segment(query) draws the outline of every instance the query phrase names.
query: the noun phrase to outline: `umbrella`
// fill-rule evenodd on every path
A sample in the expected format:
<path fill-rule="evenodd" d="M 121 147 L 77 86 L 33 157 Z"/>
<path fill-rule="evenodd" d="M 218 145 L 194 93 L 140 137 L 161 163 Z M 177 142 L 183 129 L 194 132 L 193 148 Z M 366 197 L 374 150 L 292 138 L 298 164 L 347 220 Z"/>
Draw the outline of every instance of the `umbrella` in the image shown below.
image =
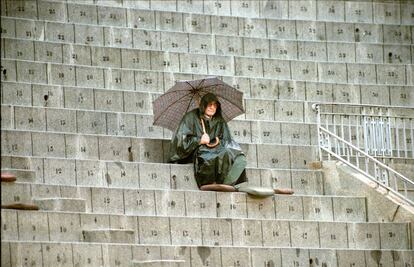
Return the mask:
<path fill-rule="evenodd" d="M 186 81 L 177 81 L 174 86 L 170 88 L 167 92 L 160 96 L 153 102 L 154 120 L 154 124 L 175 131 L 184 115 L 186 113 L 199 106 L 199 101 L 206 93 L 214 93 L 221 103 L 222 115 L 226 122 L 244 113 L 243 104 L 243 93 L 215 77 L 203 79 Z"/>

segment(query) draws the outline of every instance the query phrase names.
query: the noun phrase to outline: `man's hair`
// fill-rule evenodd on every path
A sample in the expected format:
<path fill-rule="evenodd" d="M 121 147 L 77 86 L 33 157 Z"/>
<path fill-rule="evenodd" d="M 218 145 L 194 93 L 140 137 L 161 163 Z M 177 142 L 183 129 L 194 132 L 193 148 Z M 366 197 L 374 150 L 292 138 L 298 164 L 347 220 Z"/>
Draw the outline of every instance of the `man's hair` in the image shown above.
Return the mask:
<path fill-rule="evenodd" d="M 203 115 L 209 103 L 214 102 L 218 103 L 217 104 L 217 108 L 216 112 L 213 117 L 220 116 L 220 117 L 222 116 L 221 111 L 221 104 L 218 99 L 216 95 L 212 93 L 206 93 L 201 99 L 199 107 L 201 115 L 202 113 Z"/>

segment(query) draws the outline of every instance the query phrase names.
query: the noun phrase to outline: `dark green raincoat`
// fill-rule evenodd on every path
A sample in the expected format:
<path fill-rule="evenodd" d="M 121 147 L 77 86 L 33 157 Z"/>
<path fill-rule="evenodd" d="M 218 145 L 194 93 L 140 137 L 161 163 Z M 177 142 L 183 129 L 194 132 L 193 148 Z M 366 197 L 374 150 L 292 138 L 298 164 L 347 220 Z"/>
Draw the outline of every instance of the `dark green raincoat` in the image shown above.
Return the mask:
<path fill-rule="evenodd" d="M 217 110 L 216 114 L 210 120 L 206 120 L 201 110 L 205 111 L 206 103 L 201 103 L 199 107 L 185 114 L 171 141 L 170 154 L 170 162 L 185 163 L 193 162 L 196 180 L 199 187 L 206 184 L 218 183 L 223 185 L 223 183 L 232 185 L 237 184 L 246 180 L 246 176 L 244 171 L 238 180 L 229 181 L 227 175 L 236 157 L 240 155 L 244 155 L 239 145 L 232 138 L 227 124 L 222 117 L 220 107 Z M 214 141 L 217 136 L 221 143 L 212 149 L 204 145 L 199 144 L 203 131 L 200 118 L 204 119 L 206 131 L 210 135 L 210 140 Z"/>

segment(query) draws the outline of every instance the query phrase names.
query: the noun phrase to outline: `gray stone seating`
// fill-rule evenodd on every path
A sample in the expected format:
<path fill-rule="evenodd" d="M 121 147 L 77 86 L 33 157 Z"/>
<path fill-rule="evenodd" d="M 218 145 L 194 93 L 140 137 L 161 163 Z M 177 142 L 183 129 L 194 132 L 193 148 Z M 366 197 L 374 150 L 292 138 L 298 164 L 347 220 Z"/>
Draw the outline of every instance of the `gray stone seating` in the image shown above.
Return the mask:
<path fill-rule="evenodd" d="M 60 86 L 41 84 L 31 84 L 20 82 L 14 82 L 2 81 L 1 86 L 3 94 L 2 104 L 54 107 L 59 108 L 70 108 L 88 110 L 94 110 L 94 95 L 96 90 L 98 95 L 105 95 L 106 91 L 100 89 L 113 90 L 118 94 L 122 93 L 128 97 L 136 95 L 141 101 L 136 102 L 136 109 L 128 109 L 124 111 L 133 111 L 137 113 L 149 113 L 144 109 L 149 107 L 150 99 L 170 88 L 173 84 L 175 79 L 186 78 L 179 74 L 167 75 L 156 72 L 130 72 L 130 77 L 135 76 L 135 86 L 127 86 L 128 82 L 119 87 L 106 83 L 106 88 L 96 88 Z M 279 100 L 282 104 L 286 100 L 297 100 L 313 102 L 332 102 L 362 104 L 405 106 L 410 106 L 414 99 L 413 86 L 386 86 L 331 84 L 289 81 L 284 80 L 254 79 L 223 77 L 224 81 L 238 88 L 243 88 L 247 99 L 256 99 Z M 121 73 L 117 73 L 121 79 L 125 77 L 122 70 Z M 199 78 L 191 74 L 187 79 Z M 305 102 L 307 108 L 309 103 Z"/>
<path fill-rule="evenodd" d="M 83 237 L 83 241 L 87 242 L 98 243 L 135 243 L 135 237 L 134 230 L 130 229 L 115 229 L 109 228 L 111 229 L 103 229 L 83 230 L 82 233 Z"/>
<path fill-rule="evenodd" d="M 33 106 L 38 107 L 58 107 L 70 109 L 78 109 L 77 113 L 83 114 L 87 110 L 114 112 L 123 112 L 120 116 L 124 117 L 126 121 L 130 121 L 133 117 L 130 113 L 134 113 L 138 115 L 152 115 L 152 108 L 151 101 L 160 94 L 141 91 L 131 91 L 87 88 L 81 87 L 68 87 L 35 85 L 31 86 L 26 83 L 2 82 L 3 105 Z M 236 118 L 242 120 L 252 120 L 316 123 L 315 113 L 312 109 L 312 104 L 316 102 L 330 102 L 336 97 L 332 95 L 333 89 L 328 86 L 324 88 L 317 84 L 313 86 L 309 85 L 307 92 L 309 101 L 293 100 L 295 93 L 287 99 L 263 99 L 246 97 L 245 102 L 246 113 Z M 389 99 L 399 105 L 409 105 L 413 98 L 412 87 L 388 87 L 362 86 L 360 97 L 362 104 L 389 105 Z M 75 129 L 69 125 L 73 111 L 69 110 L 58 116 L 67 117 L 68 125 L 56 125 L 56 127 Z M 81 129 L 88 133 L 98 133 L 107 132 L 98 121 L 94 130 Z M 114 130 L 118 128 L 113 122 L 118 120 L 118 116 L 108 118 L 108 127 Z M 11 112 L 6 111 L 8 107 L 2 106 L 4 113 L 4 123 L 10 122 Z M 90 115 L 95 114 L 96 120 L 105 120 L 104 113 L 86 113 Z M 142 123 L 151 123 L 142 116 Z M 338 94 L 345 92 L 337 90 Z M 24 107 L 16 107 L 17 110 Z M 41 109 L 36 109 L 43 113 Z M 36 122 L 41 125 L 41 121 Z M 35 127 L 34 122 L 31 127 Z M 85 116 L 77 116 L 82 118 Z M 284 127 L 283 123 L 280 127 Z"/>
<path fill-rule="evenodd" d="M 185 266 L 185 260 L 151 260 L 147 261 L 133 261 L 133 266 L 136 267 L 159 267 L 157 266 L 164 267 L 178 267 Z"/>
<path fill-rule="evenodd" d="M 117 188 L 74 186 L 64 186 L 44 184 L 17 183 L 11 184 L 2 184 L 2 203 L 20 202 L 37 204 L 41 210 L 76 212 L 85 212 L 97 214 L 122 214 L 140 216 L 180 216 L 213 218 L 266 219 L 293 220 L 310 220 L 344 222 L 363 222 L 367 221 L 365 197 L 359 197 L 308 195 L 296 194 L 292 196 L 280 195 L 262 199 L 258 199 L 242 193 L 236 193 L 208 192 L 188 189 L 184 191 L 180 190 L 140 188 Z"/>
<path fill-rule="evenodd" d="M 199 30 L 200 26 L 196 24 L 182 25 L 183 21 L 187 22 L 191 19 L 198 18 L 198 22 L 214 22 L 216 17 L 222 17 L 221 20 L 234 21 L 231 27 L 239 21 L 239 26 L 244 26 L 242 22 L 246 21 L 254 26 L 265 25 L 264 21 L 285 20 L 306 20 L 322 22 L 329 21 L 337 22 L 400 25 L 412 25 L 410 12 L 414 9 L 414 5 L 407 1 L 402 3 L 396 2 L 383 3 L 379 1 L 358 3 L 354 1 L 340 1 L 330 2 L 334 5 L 316 4 L 316 1 L 282 1 L 278 2 L 252 1 L 240 1 L 232 3 L 209 1 L 194 1 L 190 3 L 186 1 L 178 1 L 179 6 L 175 6 L 177 2 L 169 1 L 152 1 L 146 4 L 140 3 L 133 3 L 138 1 L 125 1 L 123 8 L 121 3 L 114 4 L 107 1 L 87 2 L 68 1 L 68 3 L 58 3 L 51 1 L 23 1 L 19 4 L 9 0 L 6 7 L 3 11 L 1 16 L 20 17 L 50 21 L 71 22 L 78 22 L 88 24 L 94 24 L 120 26 L 157 28 L 165 30 L 187 27 L 194 30 Z M 245 27 L 244 34 L 255 34 L 252 27 Z M 147 13 L 145 20 L 139 20 L 138 14 Z M 218 30 L 218 25 L 213 25 L 211 31 Z M 41 9 L 48 6 L 52 11 Z M 172 20 L 162 21 L 165 17 Z M 227 25 L 224 29 L 230 31 Z M 341 13 L 336 16 L 335 11 Z"/>
<path fill-rule="evenodd" d="M 86 208 L 86 206 L 85 199 L 79 198 L 73 198 L 73 196 L 65 198 L 60 197 L 48 198 L 37 198 L 33 199 L 34 204 L 38 206 L 40 210 L 62 211 L 73 212 L 85 212 Z M 7 203 L 6 201 L 2 203 Z"/>
<path fill-rule="evenodd" d="M 74 159 L 125 161 L 156 163 L 168 162 L 168 157 L 170 140 L 166 139 L 108 136 L 101 136 L 89 134 L 68 134 L 32 131 L 3 130 L 1 137 L 1 146 L 3 155 L 18 156 L 55 157 Z M 247 167 L 290 169 L 306 169 L 311 162 L 315 161 L 317 152 L 317 146 L 304 146 L 269 144 L 251 144 L 241 143 L 241 147 L 247 157 Z"/>
<path fill-rule="evenodd" d="M 21 17 L 21 16 L 49 20 L 65 21 L 69 20 L 98 21 L 98 15 L 101 23 L 107 23 L 108 19 L 105 13 L 120 14 L 125 13 L 125 7 L 130 9 L 126 12 L 137 9 L 156 10 L 174 12 L 186 12 L 198 14 L 216 15 L 253 18 L 290 19 L 304 19 L 326 21 L 354 22 L 400 24 L 410 23 L 410 12 L 414 7 L 409 1 L 394 2 L 390 1 L 368 1 L 360 3 L 356 1 L 336 1 L 327 7 L 315 1 L 285 1 L 270 3 L 266 1 L 243 1 L 231 3 L 224 1 L 194 1 L 190 2 L 182 0 L 177 1 L 173 0 L 159 1 L 153 0 L 133 1 L 129 0 L 123 1 L 84 1 L 82 5 L 75 1 L 51 1 L 40 0 L 33 3 L 15 3 L 9 0 L 3 2 L 7 8 L 3 10 L 2 15 Z M 81 8 L 90 13 L 77 15 L 76 11 Z M 53 11 L 44 11 L 39 8 L 49 6 L 53 7 Z M 112 16 L 112 20 L 120 20 L 120 18 Z M 66 9 L 70 10 L 67 18 Z M 96 3 L 98 6 L 89 6 Z M 38 13 L 36 6 L 40 9 Z M 88 18 L 91 14 L 93 18 Z M 24 11 L 21 7 L 25 7 Z"/>
<path fill-rule="evenodd" d="M 2 266 L 19 266 L 27 263 L 27 257 L 34 266 L 56 266 L 66 264 L 70 266 L 83 266 L 87 265 L 96 266 L 130 266 L 131 261 L 177 260 L 184 260 L 185 262 L 182 266 L 188 267 L 209 266 L 290 266 L 294 264 L 301 266 L 307 266 L 314 264 L 343 267 L 354 266 L 398 266 L 410 266 L 414 259 L 413 250 L 386 250 L 322 249 L 312 248 L 308 249 L 298 248 L 275 248 L 210 246 L 177 246 L 155 245 L 107 244 L 89 244 L 81 243 L 14 241 L 10 242 L 2 242 L 2 253 L 1 262 Z"/>
<path fill-rule="evenodd" d="M 94 186 L 114 188 L 143 188 L 181 190 L 198 190 L 194 177 L 192 164 L 185 165 L 136 162 L 87 160 L 59 158 L 25 157 L 14 157 L 2 156 L 1 161 L 2 168 L 17 168 L 30 171 L 36 173 L 31 181 L 39 184 L 79 186 Z M 255 185 L 268 186 L 276 188 L 293 188 L 297 194 L 310 195 L 324 195 L 324 180 L 320 170 L 293 169 L 253 168 L 250 167 L 246 169 L 249 182 Z M 20 177 L 19 182 L 29 182 Z"/>
<path fill-rule="evenodd" d="M 184 53 L 199 54 L 229 56 L 244 56 L 254 58 L 265 58 L 285 60 L 310 60 L 320 62 L 367 63 L 377 63 L 408 64 L 412 63 L 412 57 L 410 35 L 408 26 L 400 29 L 393 27 L 396 35 L 405 32 L 405 42 L 393 43 L 363 43 L 358 42 L 352 43 L 348 40 L 338 40 L 332 41 L 322 40 L 285 40 L 227 36 L 223 35 L 199 34 L 176 32 L 155 31 L 95 26 L 89 26 L 74 24 L 75 33 L 86 27 L 91 32 L 86 41 L 80 38 L 60 40 L 55 35 L 60 36 L 64 33 L 53 32 L 49 22 L 46 26 L 46 31 L 52 31 L 46 40 L 34 40 L 12 36 L 13 29 L 2 29 L 10 34 L 3 36 L 3 57 L 15 59 L 41 61 L 59 63 L 77 63 L 81 65 L 89 65 L 94 62 L 96 56 L 103 47 L 110 48 L 114 51 L 120 50 L 125 53 L 130 49 L 147 50 Z M 87 33 L 80 32 L 77 36 L 83 36 Z M 64 35 L 74 35 L 70 32 L 65 32 Z M 4 26 L 12 25 L 13 20 L 11 21 Z M 78 57 L 71 57 L 75 51 Z M 87 42 L 91 39 L 97 40 L 93 42 Z M 18 18 L 15 23 L 21 23 Z M 108 40 L 103 40 L 104 35 Z"/>
<path fill-rule="evenodd" d="M 59 108 L 1 105 L 1 128 L 4 130 L 23 130 L 46 131 L 64 133 L 93 134 L 136 137 L 163 138 L 171 138 L 173 132 L 153 125 L 153 116 L 146 114 L 140 114 L 128 112 L 117 112 L 80 110 L 69 108 Z M 253 100 L 252 104 L 247 104 L 248 108 L 251 113 L 256 109 L 256 113 L 261 113 L 259 118 L 270 119 L 266 121 L 255 120 L 255 116 L 247 116 L 252 119 L 233 120 L 229 122 L 230 129 L 234 139 L 238 142 L 264 144 L 283 144 L 306 145 L 313 145 L 317 144 L 317 133 L 315 124 L 298 123 L 287 116 L 282 115 L 265 117 L 266 113 L 273 113 L 271 107 L 264 107 L 259 105 L 260 102 Z M 295 109 L 301 107 L 295 102 L 286 102 L 284 106 L 279 103 L 273 103 L 279 107 L 281 113 L 286 113 L 292 111 L 291 117 L 299 116 Z M 107 94 L 107 99 L 111 99 L 109 94 Z M 276 118 L 276 122 L 271 120 Z M 291 121 L 283 121 L 288 119 Z"/>
<path fill-rule="evenodd" d="M 337 62 L 364 63 L 387 63 L 398 64 L 411 63 L 410 57 L 411 32 L 408 26 L 384 26 L 384 34 L 380 26 L 372 29 L 362 25 L 330 25 L 327 30 L 330 34 L 327 39 L 313 41 L 299 38 L 296 42 L 296 35 L 281 41 L 279 35 L 273 39 L 227 36 L 220 32 L 214 35 L 206 34 L 140 30 L 136 29 L 90 26 L 77 24 L 63 32 L 56 29 L 49 23 L 48 31 L 55 31 L 46 36 L 46 40 L 37 38 L 35 33 L 31 33 L 34 21 L 17 19 L 16 24 L 24 28 L 17 31 L 14 27 L 14 18 L 2 18 L 5 48 L 3 52 L 3 57 L 21 59 L 35 59 L 39 61 L 74 63 L 82 65 L 90 65 L 93 55 L 86 53 L 91 50 L 98 51 L 104 46 L 113 51 L 122 50 L 126 53 L 130 48 L 155 51 L 160 50 L 174 52 L 209 55 L 209 60 L 226 56 L 244 56 L 256 58 L 270 58 L 284 60 L 307 60 Z M 376 38 L 355 41 L 354 36 L 359 34 L 353 32 L 363 32 L 375 33 Z M 9 46 L 16 42 L 17 51 L 12 51 Z M 257 42 L 261 43 L 261 47 L 257 49 Z M 70 39 L 61 40 L 63 35 Z M 69 24 L 56 24 L 61 27 Z M 71 57 L 74 52 L 79 56 Z M 344 29 L 350 31 L 344 35 Z M 107 40 L 103 39 L 104 31 Z M 390 40 L 388 36 L 396 37 Z M 296 25 L 294 24 L 285 26 L 288 27 Z M 28 31 L 31 36 L 26 36 Z"/>
<path fill-rule="evenodd" d="M 28 210 L 30 205 L 30 209 L 39 210 L 67 211 L 78 212 L 85 212 L 86 208 L 86 204 L 85 199 L 79 198 L 75 198 L 72 196 L 63 197 L 59 196 L 51 197 L 52 194 L 41 196 L 37 194 L 33 196 L 29 188 L 21 185 L 35 185 L 36 181 L 36 171 L 26 168 L 20 169 L 12 168 L 10 163 L 5 166 L 2 163 L 1 173 L 2 171 L 2 184 L 1 188 L 2 194 L 1 200 L 2 208 L 20 209 L 19 206 L 23 209 Z M 14 175 L 15 179 L 17 178 L 18 182 L 3 182 L 3 172 Z M 49 188 L 46 188 L 45 192 L 48 192 Z"/>
<path fill-rule="evenodd" d="M 335 191 L 327 169 L 319 166 L 315 114 L 311 104 L 318 102 L 349 103 L 412 107 L 414 102 L 414 5 L 411 1 L 363 0 L 210 1 L 206 0 L 33 0 L 27 1 L 1 0 L 1 170 L 16 173 L 16 183 L 1 183 L 2 204 L 17 202 L 38 204 L 40 211 L 1 210 L 1 266 L 8 266 L 234 266 L 326 266 L 414 266 L 413 222 L 397 221 L 400 215 L 389 210 L 377 217 L 369 196 L 347 196 Z M 251 184 L 276 188 L 287 187 L 294 189 L 295 195 L 281 195 L 260 199 L 241 193 L 205 192 L 197 189 L 191 164 L 181 165 L 167 163 L 171 132 L 152 125 L 152 101 L 180 80 L 199 79 L 214 75 L 244 92 L 245 113 L 229 123 L 233 135 L 247 155 L 247 175 Z M 412 168 L 396 164 L 399 170 L 410 173 Z M 391 163 L 402 162 L 400 157 L 388 159 Z"/>
<path fill-rule="evenodd" d="M 296 220 L 255 219 L 205 218 L 197 216 L 188 217 L 140 216 L 132 216 L 104 214 L 91 214 L 67 212 L 41 211 L 20 211 L 2 210 L 2 241 L 18 241 L 88 242 L 93 240 L 85 237 L 85 233 L 97 233 L 94 240 L 99 243 L 108 243 L 105 234 L 112 231 L 119 238 L 116 243 L 129 243 L 151 245 L 241 246 L 248 247 L 278 247 L 311 248 L 371 249 L 411 249 L 411 231 L 408 223 L 329 222 Z"/>
<path fill-rule="evenodd" d="M 393 168 L 393 169 L 402 174 L 408 178 L 413 180 L 414 182 L 414 175 L 413 177 L 414 171 L 414 159 L 412 160 L 407 160 L 409 159 L 402 161 L 392 160 L 394 161 L 387 164 Z"/>
<path fill-rule="evenodd" d="M 365 64 L 300 61 L 243 57 L 207 55 L 197 55 L 185 53 L 174 53 L 158 51 L 128 49 L 122 49 L 122 67 L 120 60 L 121 56 L 119 48 L 100 48 L 98 59 L 93 60 L 92 66 L 87 66 L 63 64 L 50 64 L 39 61 L 34 62 L 8 59 L 2 60 L 2 67 L 8 71 L 7 76 L 2 75 L 3 81 L 12 81 L 70 86 L 91 87 L 104 87 L 104 72 L 114 68 L 126 70 L 142 70 L 149 69 L 154 71 L 177 72 L 192 74 L 216 76 L 218 75 L 251 78 L 270 78 L 274 79 L 329 83 L 342 83 L 376 85 L 393 85 L 397 86 L 408 85 L 414 85 L 413 69 L 411 64 Z"/>
<path fill-rule="evenodd" d="M 118 97 L 117 106 L 126 106 L 125 110 L 118 107 L 119 111 L 147 114 L 151 107 L 150 101 L 164 91 L 169 89 L 173 84 L 173 79 L 180 79 L 180 76 L 169 76 L 164 79 L 151 77 L 151 83 L 156 80 L 155 86 L 144 87 L 144 81 L 148 81 L 148 77 L 161 75 L 164 73 L 144 72 L 136 72 L 136 82 L 143 85 L 121 88 L 108 86 L 104 88 L 91 88 L 79 86 L 74 87 L 42 84 L 30 84 L 22 82 L 11 82 L 3 81 L 1 85 L 3 95 L 2 104 L 30 106 L 39 106 L 88 110 L 114 110 L 115 102 L 111 105 L 106 104 L 105 97 Z M 307 114 L 307 121 L 311 120 L 309 108 L 312 102 L 332 102 L 333 100 L 343 103 L 406 106 L 410 106 L 413 100 L 413 86 L 368 86 L 314 83 L 310 82 L 274 81 L 267 79 L 227 79 L 223 77 L 224 81 L 237 87 L 245 87 L 246 103 L 263 100 L 276 100 L 283 106 L 294 100 L 305 101 L 303 105 Z M 133 98 L 136 103 L 124 102 L 122 95 L 126 98 Z M 158 85 L 164 82 L 167 86 L 154 89 Z M 196 77 L 190 76 L 190 80 Z M 251 114 L 253 115 L 257 116 L 262 114 Z M 99 104 L 95 107 L 94 102 Z"/>
<path fill-rule="evenodd" d="M 3 130 L 15 131 L 44 131 L 52 134 L 82 134 L 104 136 L 116 136 L 123 137 L 154 138 L 166 140 L 171 138 L 172 132 L 152 125 L 153 116 L 148 114 L 120 113 L 67 109 L 61 109 L 37 107 L 13 106 L 1 105 L 2 116 L 1 125 Z M 276 112 L 279 119 L 275 121 L 269 120 L 257 120 L 253 117 L 246 120 L 238 119 L 228 122 L 234 139 L 240 143 L 253 144 L 313 145 L 317 145 L 317 136 L 316 125 L 312 123 L 298 123 L 289 117 L 299 116 L 294 102 L 287 102 L 285 106 L 275 101 L 276 106 L 281 107 L 281 112 Z M 411 157 L 412 147 L 405 148 L 400 145 L 399 152 L 395 146 L 394 157 Z M 357 137 L 357 131 L 355 127 L 345 126 L 346 138 L 350 134 Z M 400 144 L 404 143 L 404 130 L 398 129 Z M 266 109 L 257 102 L 258 106 L 257 111 L 272 112 L 271 108 Z M 410 129 L 405 129 L 405 135 L 410 137 Z M 364 137 L 361 130 L 359 134 L 360 140 Z M 336 130 L 339 134 L 342 129 L 338 126 Z M 363 148 L 365 144 L 361 143 L 359 147 Z M 289 113 L 293 116 L 283 116 Z"/>

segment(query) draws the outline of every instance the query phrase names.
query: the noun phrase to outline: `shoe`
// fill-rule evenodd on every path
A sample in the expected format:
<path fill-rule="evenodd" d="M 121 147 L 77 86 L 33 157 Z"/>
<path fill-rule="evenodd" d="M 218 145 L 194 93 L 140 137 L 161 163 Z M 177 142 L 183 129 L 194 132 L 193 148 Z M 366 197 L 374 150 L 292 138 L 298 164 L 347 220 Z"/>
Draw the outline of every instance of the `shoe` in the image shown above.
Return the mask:
<path fill-rule="evenodd" d="M 39 210 L 39 208 L 38 206 L 34 204 L 16 203 L 13 203 L 9 204 L 1 205 L 1 208 L 4 209 L 9 209 L 26 210 Z"/>
<path fill-rule="evenodd" d="M 274 195 L 274 190 L 270 187 L 264 187 L 252 185 L 247 182 L 243 182 L 245 183 L 242 183 L 235 185 L 236 190 L 239 192 L 244 192 L 254 197 L 261 198 L 269 197 Z"/>
<path fill-rule="evenodd" d="M 285 194 L 289 195 L 294 194 L 294 191 L 292 189 L 286 188 L 281 188 L 277 189 L 274 189 L 274 193 L 277 194 Z"/>
<path fill-rule="evenodd" d="M 13 174 L 5 172 L 6 173 L 1 173 L 1 182 L 15 182 L 16 180 L 16 176 Z"/>

